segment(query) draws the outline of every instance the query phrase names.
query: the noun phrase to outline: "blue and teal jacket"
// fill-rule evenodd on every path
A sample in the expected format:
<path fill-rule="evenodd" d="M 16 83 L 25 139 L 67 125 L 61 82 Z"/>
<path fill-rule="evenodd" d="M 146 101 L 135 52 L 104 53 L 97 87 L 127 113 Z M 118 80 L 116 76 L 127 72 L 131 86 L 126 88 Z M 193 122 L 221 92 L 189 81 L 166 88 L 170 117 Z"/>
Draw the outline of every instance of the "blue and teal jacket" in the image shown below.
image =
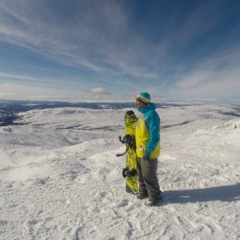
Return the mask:
<path fill-rule="evenodd" d="M 135 135 L 136 141 L 136 151 L 138 158 L 143 158 L 144 153 L 146 152 L 150 153 L 150 158 L 153 159 L 157 158 L 160 154 L 160 118 L 157 112 L 155 111 L 156 107 L 154 103 L 150 103 L 145 106 L 145 107 L 137 109 L 140 113 L 137 124 L 136 129 Z"/>

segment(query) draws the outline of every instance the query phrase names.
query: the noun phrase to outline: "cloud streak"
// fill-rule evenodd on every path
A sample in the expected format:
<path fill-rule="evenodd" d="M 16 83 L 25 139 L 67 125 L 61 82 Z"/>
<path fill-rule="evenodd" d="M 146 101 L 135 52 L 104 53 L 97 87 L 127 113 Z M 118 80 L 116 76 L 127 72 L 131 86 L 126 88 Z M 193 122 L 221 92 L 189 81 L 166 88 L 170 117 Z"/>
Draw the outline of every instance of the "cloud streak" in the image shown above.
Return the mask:
<path fill-rule="evenodd" d="M 177 94 L 186 95 L 190 95 L 198 97 L 202 95 L 203 96 L 211 95 L 215 98 L 218 94 L 226 96 L 238 95 L 238 91 L 235 90 L 240 88 L 240 83 L 239 79 L 240 73 L 240 65 L 239 58 L 240 50 L 236 46 L 232 46 L 232 49 L 228 51 L 222 49 L 221 54 L 214 54 L 206 60 L 198 64 L 195 69 L 179 77 L 179 79 L 174 86 L 170 91 L 171 95 Z"/>
<path fill-rule="evenodd" d="M 77 9 L 86 8 L 87 12 L 82 11 L 74 17 L 74 21 L 70 21 L 66 18 L 62 19 L 61 11 L 57 14 L 53 16 L 55 9 L 51 9 L 51 4 L 48 4 L 49 1 L 42 1 L 41 5 L 34 4 L 30 1 L 19 0 L 15 6 L 11 1 L 4 1 L 1 5 L 1 24 L 0 26 L 1 40 L 12 44 L 21 47 L 28 49 L 36 53 L 59 62 L 63 64 L 75 67 L 79 66 L 94 71 L 99 72 L 107 70 L 102 62 L 110 63 L 111 62 L 103 59 L 107 59 L 108 50 L 112 47 L 104 47 L 114 42 L 108 36 L 109 32 L 115 32 L 120 28 L 124 21 L 125 17 L 121 15 L 121 11 L 117 5 L 110 4 L 103 6 L 96 1 L 92 1 L 95 10 L 91 10 L 86 1 L 81 1 L 83 4 L 76 4 Z M 111 12 L 117 13 L 115 16 L 115 21 L 108 21 L 111 17 Z M 101 15 L 98 13 L 99 9 L 103 12 Z M 116 27 L 117 29 L 113 31 Z"/>

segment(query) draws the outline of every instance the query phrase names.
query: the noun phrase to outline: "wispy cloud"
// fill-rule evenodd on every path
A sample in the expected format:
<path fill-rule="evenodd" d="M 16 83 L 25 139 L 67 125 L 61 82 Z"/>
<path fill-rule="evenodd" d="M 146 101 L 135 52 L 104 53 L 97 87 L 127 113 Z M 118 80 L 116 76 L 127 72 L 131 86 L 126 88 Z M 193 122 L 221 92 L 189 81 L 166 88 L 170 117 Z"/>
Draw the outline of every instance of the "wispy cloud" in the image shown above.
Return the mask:
<path fill-rule="evenodd" d="M 112 93 L 103 88 L 98 88 L 92 89 L 90 93 L 86 91 L 77 92 L 72 90 L 61 89 L 53 88 L 41 87 L 33 85 L 33 86 L 19 84 L 13 83 L 8 83 L 4 84 L 0 84 L 0 99 L 17 100 L 41 100 L 64 101 L 81 101 L 102 100 L 106 100 Z"/>
<path fill-rule="evenodd" d="M 170 91 L 172 95 L 178 94 L 198 97 L 201 96 L 206 96 L 210 94 L 214 97 L 218 95 L 237 96 L 238 92 L 237 88 L 240 89 L 240 64 L 239 60 L 240 48 L 236 48 L 232 45 L 232 49 L 227 51 L 222 48 L 221 55 L 220 52 L 213 54 L 210 58 L 206 59 L 200 63 L 193 69 L 189 72 L 185 74 L 180 75 L 178 80 Z"/>
<path fill-rule="evenodd" d="M 68 15 L 67 10 L 62 8 L 64 7 L 62 1 L 58 1 L 58 13 L 49 1 L 34 2 L 25 0 L 20 0 L 15 3 L 11 1 L 2 1 L 0 8 L 1 15 L 0 20 L 0 28 L 1 40 L 28 49 L 46 57 L 53 59 L 60 62 L 65 65 L 82 67 L 99 72 L 108 70 L 102 63 L 106 62 L 110 64 L 108 60 L 108 51 L 114 44 L 114 35 L 121 36 L 120 31 L 124 31 L 126 18 L 119 5 L 109 2 L 107 3 L 95 1 L 82 1 L 73 5 L 69 4 L 69 8 L 76 7 L 74 16 Z M 112 65 L 117 64 L 112 62 Z"/>
<path fill-rule="evenodd" d="M 36 80 L 36 78 L 31 77 L 27 75 L 18 74 L 14 74 L 8 73 L 0 72 L 0 78 L 8 80 L 8 79 L 21 80 L 29 81 Z"/>
<path fill-rule="evenodd" d="M 9 84 L 4 84 L 0 85 L 0 90 L 1 88 L 0 95 L 0 99 L 11 99 L 16 100 L 14 99 L 25 100 L 49 100 L 47 99 L 58 100 L 63 99 L 62 97 L 63 91 L 56 90 L 40 87 L 31 86 L 14 84 L 8 83 Z M 65 90 L 64 96 L 66 96 L 66 92 Z M 69 93 L 68 99 L 71 95 Z"/>
<path fill-rule="evenodd" d="M 91 89 L 91 93 L 97 94 L 100 95 L 111 95 L 112 93 L 103 88 L 99 87 L 100 88 L 95 88 Z"/>

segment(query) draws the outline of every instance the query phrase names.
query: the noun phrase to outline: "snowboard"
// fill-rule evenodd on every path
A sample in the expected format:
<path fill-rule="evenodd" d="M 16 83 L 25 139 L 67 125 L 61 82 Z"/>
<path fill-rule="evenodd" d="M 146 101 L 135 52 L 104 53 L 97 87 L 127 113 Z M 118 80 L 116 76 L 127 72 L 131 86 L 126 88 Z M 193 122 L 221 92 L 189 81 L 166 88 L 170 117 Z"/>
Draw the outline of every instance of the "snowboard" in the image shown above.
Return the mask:
<path fill-rule="evenodd" d="M 126 145 L 126 151 L 122 154 L 117 154 L 117 156 L 121 156 L 125 154 L 126 154 L 126 164 L 125 162 L 126 167 L 122 170 L 122 174 L 123 176 L 126 180 L 126 192 L 134 194 L 136 194 L 138 190 L 137 171 L 137 159 L 136 150 L 135 135 L 135 131 L 138 119 L 137 118 L 132 110 L 125 112 L 124 121 L 125 135 L 123 138 L 119 137 L 119 139 L 122 143 Z"/>

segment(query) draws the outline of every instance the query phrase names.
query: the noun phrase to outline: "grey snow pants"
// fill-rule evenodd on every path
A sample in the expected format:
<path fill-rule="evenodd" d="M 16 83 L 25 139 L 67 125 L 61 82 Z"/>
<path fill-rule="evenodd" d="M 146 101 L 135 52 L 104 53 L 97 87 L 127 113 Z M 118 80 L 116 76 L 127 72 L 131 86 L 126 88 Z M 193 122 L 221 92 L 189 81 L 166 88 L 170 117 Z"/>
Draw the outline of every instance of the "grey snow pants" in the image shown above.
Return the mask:
<path fill-rule="evenodd" d="M 138 161 L 138 167 L 137 172 L 138 176 L 139 188 L 139 193 L 142 195 L 148 195 L 149 199 L 149 201 L 153 202 L 158 201 L 161 197 L 161 193 L 159 184 L 157 176 L 158 159 L 154 159 L 146 160 L 140 158 L 136 161 Z"/>

